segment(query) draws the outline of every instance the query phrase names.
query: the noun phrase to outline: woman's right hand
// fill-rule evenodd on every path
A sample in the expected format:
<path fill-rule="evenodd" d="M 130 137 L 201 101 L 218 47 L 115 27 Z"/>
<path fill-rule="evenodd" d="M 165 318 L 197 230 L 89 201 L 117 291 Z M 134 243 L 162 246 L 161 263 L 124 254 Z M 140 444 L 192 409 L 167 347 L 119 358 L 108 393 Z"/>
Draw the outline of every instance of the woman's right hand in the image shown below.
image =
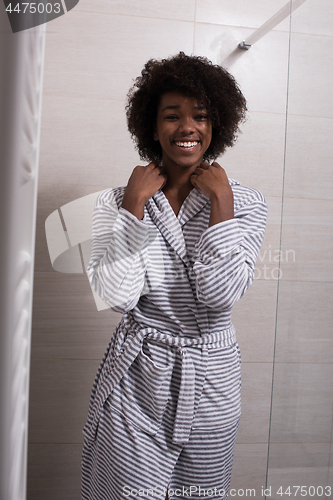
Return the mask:
<path fill-rule="evenodd" d="M 136 166 L 133 171 L 130 177 L 126 188 L 121 206 L 134 215 L 140 220 L 142 220 L 144 216 L 144 207 L 146 202 L 160 189 L 162 189 L 166 182 L 167 177 L 163 172 L 163 168 L 155 161 L 146 166 Z"/>

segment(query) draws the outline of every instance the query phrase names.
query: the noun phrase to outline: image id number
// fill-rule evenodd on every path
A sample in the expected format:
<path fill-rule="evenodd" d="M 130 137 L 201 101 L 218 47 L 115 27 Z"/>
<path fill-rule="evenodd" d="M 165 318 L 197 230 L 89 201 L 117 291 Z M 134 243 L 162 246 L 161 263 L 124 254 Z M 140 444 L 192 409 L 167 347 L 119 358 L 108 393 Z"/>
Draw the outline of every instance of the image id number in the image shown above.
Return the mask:
<path fill-rule="evenodd" d="M 43 4 L 45 3 L 33 3 L 19 2 L 13 8 L 11 3 L 7 6 L 6 11 L 10 13 L 30 13 L 32 14 L 37 12 L 41 14 L 45 12 L 49 14 L 53 12 L 53 13 L 57 14 L 61 12 L 60 3 L 50 4 L 52 3 Z"/>
<path fill-rule="evenodd" d="M 284 496 L 294 497 L 299 496 L 303 497 L 307 496 L 314 497 L 330 497 L 332 492 L 331 486 L 324 486 L 326 487 L 320 486 L 290 486 L 285 489 L 281 486 L 277 491 L 277 495 Z"/>

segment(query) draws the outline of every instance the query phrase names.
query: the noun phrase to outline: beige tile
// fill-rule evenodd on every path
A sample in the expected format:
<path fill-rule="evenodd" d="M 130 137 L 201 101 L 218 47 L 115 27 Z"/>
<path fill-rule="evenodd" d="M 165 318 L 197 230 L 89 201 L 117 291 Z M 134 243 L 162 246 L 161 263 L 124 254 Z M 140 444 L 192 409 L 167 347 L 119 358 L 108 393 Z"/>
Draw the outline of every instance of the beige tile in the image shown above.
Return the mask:
<path fill-rule="evenodd" d="M 242 363 L 242 414 L 237 442 L 241 444 L 246 443 L 263 443 L 268 442 L 271 398 L 272 378 L 272 363 Z"/>
<path fill-rule="evenodd" d="M 237 80 L 247 100 L 249 111 L 285 114 L 286 109 L 286 99 L 289 39 L 287 32 L 272 31 L 259 41 L 248 51 L 238 49 L 238 44 L 253 31 L 245 28 L 204 24 L 196 24 L 194 50 L 196 54 L 203 54 L 216 63 L 227 67 Z M 259 136 L 256 141 L 262 141 Z"/>
<path fill-rule="evenodd" d="M 242 184 L 254 187 L 260 191 L 267 197 L 280 197 L 282 193 L 284 155 L 285 133 L 285 114 L 279 114 L 251 112 L 248 116 L 247 120 L 241 127 L 242 132 L 239 136 L 237 143 L 233 148 L 227 150 L 224 156 L 217 160 L 226 170 L 229 176 L 242 182 Z"/>
<path fill-rule="evenodd" d="M 85 12 L 75 9 L 68 15 L 62 16 L 48 25 L 46 45 L 46 52 L 44 82 L 44 94 L 86 98 L 124 100 L 133 79 L 140 75 L 143 66 L 148 59 L 166 57 L 182 50 L 186 53 L 191 53 L 193 49 L 193 41 L 194 23 L 183 21 L 150 18 L 90 12 Z"/>
<path fill-rule="evenodd" d="M 290 444 L 276 444 L 270 445 L 269 454 L 268 483 L 271 488 L 271 498 L 275 500 L 288 497 L 293 498 L 297 497 L 304 498 L 308 500 L 312 498 L 325 498 L 325 493 L 329 492 L 325 487 L 327 484 L 329 457 L 329 444 L 323 443 L 294 443 Z M 302 491 L 300 487 L 298 492 L 294 485 L 304 486 Z M 279 492 L 284 493 L 290 491 L 292 495 L 286 494 L 282 496 Z"/>
<path fill-rule="evenodd" d="M 331 491 L 329 487 L 327 487 L 327 475 L 328 467 L 320 467 L 316 466 L 314 467 L 287 468 L 283 469 L 271 470 L 269 474 L 269 482 L 270 488 L 267 492 L 272 500 L 280 500 L 283 494 L 282 498 L 289 497 L 289 492 L 292 499 L 298 496 L 307 500 L 311 500 L 314 498 L 323 498 L 331 496 Z"/>
<path fill-rule="evenodd" d="M 327 467 L 329 463 L 330 447 L 330 443 L 319 443 L 313 442 L 311 443 L 291 443 L 275 444 L 277 443 L 270 444 L 269 453 L 269 470 L 274 469 L 302 468 L 303 467 L 313 468 L 320 467 Z"/>
<path fill-rule="evenodd" d="M 54 273 L 36 273 L 35 278 L 31 353 L 32 359 L 54 359 L 58 358 L 83 360 L 92 359 L 98 363 L 104 353 L 116 326 L 120 319 L 121 315 L 108 309 L 98 313 L 86 275 L 78 275 L 53 272 Z"/>
<path fill-rule="evenodd" d="M 332 415 L 333 383 L 333 368 L 332 364 L 298 363 L 275 363 L 274 372 L 272 416 L 270 436 L 271 443 L 323 443 L 330 442 L 331 435 Z"/>
<path fill-rule="evenodd" d="M 333 13 L 333 3 L 329 0 L 306 0 L 306 2 L 292 14 L 292 31 L 301 33 L 327 35 L 333 35 L 332 23 Z"/>
<path fill-rule="evenodd" d="M 332 42 L 331 37 L 325 36 L 316 36 L 293 33 L 291 39 L 290 80 L 288 112 L 293 114 L 331 118 L 333 117 L 333 99 L 331 91 L 331 84 L 333 76 L 333 70 L 332 65 L 326 63 L 331 59 L 331 48 Z"/>
<path fill-rule="evenodd" d="M 276 351 L 275 358 L 277 362 L 331 363 L 333 356 L 332 324 L 333 320 L 332 302 L 333 290 L 333 283 L 297 282 L 286 281 L 282 280 L 279 287 L 278 306 Z"/>
<path fill-rule="evenodd" d="M 127 130 L 126 125 L 124 106 L 122 102 L 50 96 L 44 96 L 41 139 L 40 170 L 39 178 L 41 182 L 60 184 L 78 184 L 115 187 L 126 184 L 131 171 L 140 161 Z"/>
<path fill-rule="evenodd" d="M 331 493 L 333 490 L 333 467 L 329 467 L 328 488 L 325 488 L 325 492 L 327 492 L 327 494 L 331 494 Z"/>
<path fill-rule="evenodd" d="M 265 363 L 269 362 L 273 362 L 273 356 L 275 332 L 276 307 L 277 297 L 277 281 L 271 280 L 255 280 L 243 297 L 236 305 L 233 310 L 232 321 L 235 326 L 237 339 L 241 348 L 243 362 Z"/>
<path fill-rule="evenodd" d="M 325 227 L 328 229 L 332 224 L 333 200 L 308 199 L 285 197 L 283 203 L 283 226 L 289 226 L 294 224 L 300 227 L 308 225 L 311 226 L 316 226 L 320 225 Z"/>
<path fill-rule="evenodd" d="M 58 444 L 65 443 L 78 444 L 82 443 L 82 430 L 86 420 L 91 389 L 99 364 L 97 360 L 57 359 L 32 359 L 31 365 L 30 386 L 29 431 L 29 443 Z"/>
<path fill-rule="evenodd" d="M 282 198 L 280 197 L 275 197 L 265 196 L 268 210 L 267 225 L 270 225 L 276 227 L 280 227 L 281 223 L 282 203 Z M 266 236 L 265 234 L 265 238 L 266 240 Z"/>
<path fill-rule="evenodd" d="M 230 490 L 229 498 L 234 498 L 238 500 L 242 497 L 245 498 L 264 498 L 261 494 L 261 489 L 265 482 L 267 463 L 267 444 L 239 444 L 236 441 L 234 462 Z M 250 489 L 255 489 L 255 496 L 249 492 Z M 248 491 L 247 495 L 240 490 Z"/>
<path fill-rule="evenodd" d="M 27 500 L 80 500 L 80 467 L 82 447 L 80 444 L 29 444 L 28 455 L 28 473 Z"/>
<path fill-rule="evenodd" d="M 331 441 L 330 463 L 328 478 L 328 485 L 332 488 L 331 492 L 333 489 L 333 453 L 333 445 Z"/>
<path fill-rule="evenodd" d="M 286 4 L 285 0 L 268 0 L 264 2 L 260 0 L 254 0 L 250 3 L 246 3 L 242 0 L 234 0 L 232 3 L 227 0 L 200 0 L 197 2 L 196 15 L 196 21 L 201 22 L 237 26 L 243 26 L 255 28 L 259 27 L 275 14 L 280 9 Z"/>
<path fill-rule="evenodd" d="M 313 200 L 286 198 L 284 201 L 282 239 L 281 254 L 281 279 L 286 280 L 329 282 L 333 281 L 332 249 L 333 237 L 333 226 L 332 222 L 333 208 L 333 204 L 331 200 Z"/>
<path fill-rule="evenodd" d="M 81 185 L 77 183 L 71 184 L 55 184 L 45 183 L 40 181 L 38 185 L 37 219 L 36 228 L 35 266 L 35 271 L 49 271 L 53 272 L 46 241 L 45 230 L 45 221 L 49 215 L 62 206 L 73 200 L 94 192 L 107 188 L 107 184 L 97 186 Z"/>
<path fill-rule="evenodd" d="M 332 141 L 328 139 L 333 136 L 333 120 L 328 118 L 288 115 L 287 136 L 286 164 L 285 173 L 285 196 L 290 197 L 321 199 L 328 199 L 332 200 L 333 196 L 332 183 L 332 166 L 333 148 Z"/>
<path fill-rule="evenodd" d="M 175 0 L 166 0 L 162 2 L 157 2 L 153 0 L 140 0 L 140 2 L 133 0 L 128 0 L 125 2 L 118 0 L 107 1 L 105 0 L 80 0 L 79 4 L 77 5 L 76 10 L 91 12 L 126 15 L 140 17 L 151 17 L 163 19 L 172 19 L 192 21 L 194 20 L 195 5 L 195 0 L 186 0 L 181 3 Z"/>

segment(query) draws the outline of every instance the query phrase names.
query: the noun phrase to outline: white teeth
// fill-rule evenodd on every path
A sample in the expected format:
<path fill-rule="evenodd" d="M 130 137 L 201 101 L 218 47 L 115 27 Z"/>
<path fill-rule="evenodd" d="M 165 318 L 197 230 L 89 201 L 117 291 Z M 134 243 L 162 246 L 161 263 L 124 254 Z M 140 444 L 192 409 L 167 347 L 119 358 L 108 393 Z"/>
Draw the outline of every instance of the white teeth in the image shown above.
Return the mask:
<path fill-rule="evenodd" d="M 197 145 L 198 143 L 198 141 L 194 141 L 192 142 L 175 142 L 177 146 L 183 147 L 186 148 L 191 148 Z"/>

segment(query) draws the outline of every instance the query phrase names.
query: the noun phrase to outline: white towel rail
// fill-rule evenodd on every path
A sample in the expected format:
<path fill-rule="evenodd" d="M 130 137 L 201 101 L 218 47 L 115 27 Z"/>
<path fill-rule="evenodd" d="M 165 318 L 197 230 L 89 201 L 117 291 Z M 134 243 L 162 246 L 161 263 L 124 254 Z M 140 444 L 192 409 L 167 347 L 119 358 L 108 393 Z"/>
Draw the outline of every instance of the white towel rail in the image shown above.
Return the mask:
<path fill-rule="evenodd" d="M 30 352 L 34 255 L 37 184 L 40 126 L 43 64 L 44 58 L 45 24 L 13 35 L 3 4 L 0 8 L 0 156 L 1 160 L 0 195 L 0 361 L 0 500 L 24 500 L 26 496 L 27 441 L 29 388 Z"/>

